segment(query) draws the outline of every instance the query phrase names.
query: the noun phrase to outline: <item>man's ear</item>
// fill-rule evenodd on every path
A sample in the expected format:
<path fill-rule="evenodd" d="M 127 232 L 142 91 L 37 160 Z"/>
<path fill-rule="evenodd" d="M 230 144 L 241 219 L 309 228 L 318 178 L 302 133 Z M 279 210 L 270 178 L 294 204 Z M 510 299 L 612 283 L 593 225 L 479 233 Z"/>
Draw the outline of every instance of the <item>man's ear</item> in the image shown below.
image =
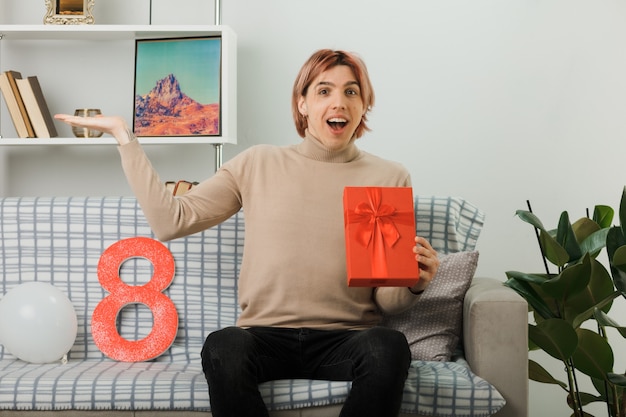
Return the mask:
<path fill-rule="evenodd" d="M 300 113 L 301 114 L 306 117 L 308 113 L 306 102 L 304 96 L 301 96 L 298 101 L 298 109 Z"/>

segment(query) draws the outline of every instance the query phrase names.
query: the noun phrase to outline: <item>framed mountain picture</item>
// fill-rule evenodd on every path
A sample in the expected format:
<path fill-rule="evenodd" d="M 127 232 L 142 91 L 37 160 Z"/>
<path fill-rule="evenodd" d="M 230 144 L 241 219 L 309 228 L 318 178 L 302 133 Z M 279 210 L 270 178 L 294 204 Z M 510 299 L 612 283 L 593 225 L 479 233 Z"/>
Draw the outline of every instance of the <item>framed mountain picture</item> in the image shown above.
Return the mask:
<path fill-rule="evenodd" d="M 202 37 L 155 39 L 136 39 L 133 130 L 137 137 L 162 137 L 217 136 L 221 135 L 221 37 L 217 36 Z"/>

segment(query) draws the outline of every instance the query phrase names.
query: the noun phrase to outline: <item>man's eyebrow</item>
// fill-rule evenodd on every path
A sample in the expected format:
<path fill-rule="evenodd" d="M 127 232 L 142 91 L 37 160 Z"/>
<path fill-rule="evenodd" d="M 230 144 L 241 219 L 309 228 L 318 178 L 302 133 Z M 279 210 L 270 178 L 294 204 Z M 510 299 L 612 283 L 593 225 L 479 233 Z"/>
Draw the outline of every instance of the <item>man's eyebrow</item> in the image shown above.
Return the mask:
<path fill-rule="evenodd" d="M 320 81 L 317 85 L 317 86 L 324 85 L 335 86 L 335 84 L 329 81 Z M 359 86 L 361 85 L 355 80 L 345 83 L 344 86 L 356 85 Z"/>

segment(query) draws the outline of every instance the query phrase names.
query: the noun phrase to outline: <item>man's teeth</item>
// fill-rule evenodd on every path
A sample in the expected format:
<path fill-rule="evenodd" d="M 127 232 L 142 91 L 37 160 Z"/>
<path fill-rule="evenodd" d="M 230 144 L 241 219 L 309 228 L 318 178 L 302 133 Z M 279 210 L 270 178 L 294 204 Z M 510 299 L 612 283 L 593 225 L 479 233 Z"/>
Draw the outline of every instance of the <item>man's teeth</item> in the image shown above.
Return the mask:
<path fill-rule="evenodd" d="M 327 121 L 327 122 L 330 127 L 334 129 L 340 129 L 347 125 L 347 120 L 342 118 L 332 118 Z"/>

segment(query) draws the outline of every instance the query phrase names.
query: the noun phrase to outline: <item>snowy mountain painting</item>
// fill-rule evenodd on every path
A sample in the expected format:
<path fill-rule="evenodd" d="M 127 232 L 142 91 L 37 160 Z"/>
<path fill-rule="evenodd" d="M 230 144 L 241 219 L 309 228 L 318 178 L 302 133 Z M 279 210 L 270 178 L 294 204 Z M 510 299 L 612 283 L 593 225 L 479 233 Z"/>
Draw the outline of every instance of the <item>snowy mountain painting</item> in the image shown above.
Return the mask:
<path fill-rule="evenodd" d="M 184 39 L 138 40 L 136 44 L 134 126 L 134 131 L 137 136 L 211 136 L 220 134 L 220 51 L 221 43 L 219 38 L 186 38 Z"/>

